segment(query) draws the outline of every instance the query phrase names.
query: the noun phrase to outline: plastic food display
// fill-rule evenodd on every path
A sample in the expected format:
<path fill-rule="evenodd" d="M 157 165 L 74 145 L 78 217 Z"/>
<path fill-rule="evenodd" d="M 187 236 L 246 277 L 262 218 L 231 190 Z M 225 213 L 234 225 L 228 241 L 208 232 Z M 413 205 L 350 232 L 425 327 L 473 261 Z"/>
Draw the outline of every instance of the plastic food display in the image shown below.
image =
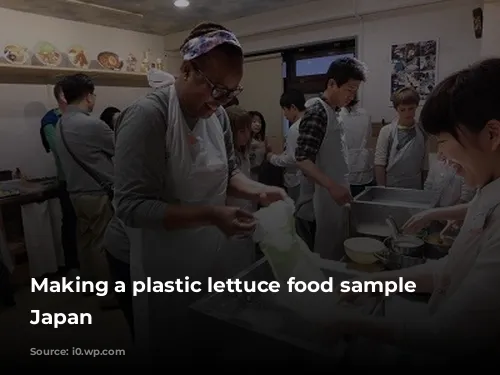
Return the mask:
<path fill-rule="evenodd" d="M 34 48 L 34 53 L 39 62 L 46 66 L 57 67 L 61 65 L 62 60 L 62 55 L 60 51 L 52 44 L 48 42 L 41 42 Z"/>
<path fill-rule="evenodd" d="M 9 44 L 4 47 L 4 56 L 7 61 L 12 64 L 21 65 L 25 64 L 29 59 L 29 52 L 27 48 L 23 46 L 13 44 Z"/>

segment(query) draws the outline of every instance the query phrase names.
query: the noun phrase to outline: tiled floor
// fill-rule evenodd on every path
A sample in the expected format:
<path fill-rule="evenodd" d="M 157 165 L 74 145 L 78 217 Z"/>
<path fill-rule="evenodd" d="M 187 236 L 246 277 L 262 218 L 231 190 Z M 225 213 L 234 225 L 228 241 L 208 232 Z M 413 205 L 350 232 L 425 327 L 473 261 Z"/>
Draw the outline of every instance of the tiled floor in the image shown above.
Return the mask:
<path fill-rule="evenodd" d="M 120 358 L 113 356 L 103 356 L 91 359 L 100 363 L 120 363 L 130 358 L 132 353 L 130 336 L 126 322 L 120 310 L 102 311 L 98 306 L 97 297 L 86 297 L 76 293 L 31 293 L 28 286 L 22 286 L 16 293 L 17 306 L 4 310 L 0 310 L 0 362 L 19 359 L 21 357 L 29 356 L 31 348 L 50 349 L 69 349 L 73 348 L 92 349 L 125 349 L 127 356 Z M 30 311 L 36 308 L 42 312 L 85 313 L 92 314 L 93 324 L 82 326 L 63 326 L 56 329 L 52 327 L 39 325 L 34 326 L 29 323 L 33 316 Z M 23 359 L 49 361 L 54 364 L 60 362 L 71 363 L 76 360 L 70 356 L 54 358 L 35 358 L 31 356 Z"/>

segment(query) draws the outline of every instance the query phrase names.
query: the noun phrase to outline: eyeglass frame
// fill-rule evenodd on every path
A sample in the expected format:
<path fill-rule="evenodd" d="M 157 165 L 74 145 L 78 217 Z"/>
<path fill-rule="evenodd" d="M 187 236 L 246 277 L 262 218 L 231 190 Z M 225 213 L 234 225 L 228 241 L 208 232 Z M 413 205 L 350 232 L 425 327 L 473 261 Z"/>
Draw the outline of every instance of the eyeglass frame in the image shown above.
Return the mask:
<path fill-rule="evenodd" d="M 206 82 L 210 86 L 211 90 L 211 95 L 213 99 L 222 104 L 228 103 L 239 95 L 240 95 L 243 90 L 243 86 L 239 85 L 234 89 L 230 89 L 221 85 L 214 84 L 206 75 L 204 72 L 202 72 L 192 61 L 193 68 L 197 74 L 199 74 Z"/>

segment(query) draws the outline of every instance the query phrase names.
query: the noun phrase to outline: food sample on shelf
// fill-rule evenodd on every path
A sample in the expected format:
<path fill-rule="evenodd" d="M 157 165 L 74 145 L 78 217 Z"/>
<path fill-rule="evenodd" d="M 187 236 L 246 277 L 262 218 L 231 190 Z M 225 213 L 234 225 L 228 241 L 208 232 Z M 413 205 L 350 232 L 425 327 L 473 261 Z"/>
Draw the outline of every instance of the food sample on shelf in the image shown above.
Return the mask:
<path fill-rule="evenodd" d="M 106 51 L 99 53 L 99 54 L 97 59 L 99 64 L 105 69 L 119 71 L 121 70 L 123 66 L 123 62 L 116 53 L 111 52 L 107 51 Z"/>
<path fill-rule="evenodd" d="M 135 72 L 137 68 L 137 61 L 136 57 L 132 54 L 130 53 L 126 61 L 126 71 L 129 72 Z"/>
<path fill-rule="evenodd" d="M 48 42 L 41 42 L 35 50 L 35 55 L 42 64 L 47 66 L 56 67 L 60 65 L 62 61 L 62 55 L 55 46 Z"/>
<path fill-rule="evenodd" d="M 12 64 L 16 64 L 20 65 L 24 64 L 28 61 L 29 57 L 28 49 L 25 47 L 17 45 L 15 45 L 9 44 L 11 45 L 6 45 L 4 48 L 4 56 L 7 61 Z"/>
<path fill-rule="evenodd" d="M 69 61 L 76 67 L 81 68 L 88 68 L 89 66 L 89 62 L 84 49 L 82 46 L 73 46 L 69 49 L 68 54 Z"/>

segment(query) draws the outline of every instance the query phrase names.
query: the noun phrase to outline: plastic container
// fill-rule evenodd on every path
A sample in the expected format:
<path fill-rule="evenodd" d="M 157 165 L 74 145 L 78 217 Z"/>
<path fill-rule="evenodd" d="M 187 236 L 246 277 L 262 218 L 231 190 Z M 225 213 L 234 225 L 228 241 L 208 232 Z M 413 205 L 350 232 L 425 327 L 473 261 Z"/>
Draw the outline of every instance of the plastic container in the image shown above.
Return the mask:
<path fill-rule="evenodd" d="M 367 237 L 353 237 L 344 241 L 344 247 L 346 254 L 350 259 L 356 263 L 361 264 L 367 265 L 372 264 L 378 261 L 379 259 L 376 254 L 384 252 L 386 249 L 385 245 L 380 241 Z"/>

